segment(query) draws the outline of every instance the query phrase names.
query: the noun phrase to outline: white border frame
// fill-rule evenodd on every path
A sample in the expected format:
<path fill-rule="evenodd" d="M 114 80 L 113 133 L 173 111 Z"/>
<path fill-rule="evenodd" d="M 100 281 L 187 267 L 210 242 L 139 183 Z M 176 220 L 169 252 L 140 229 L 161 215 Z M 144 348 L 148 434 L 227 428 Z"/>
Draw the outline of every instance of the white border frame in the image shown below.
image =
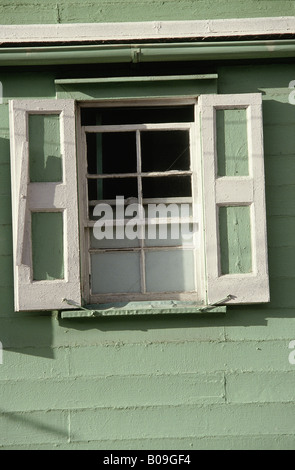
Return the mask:
<path fill-rule="evenodd" d="M 295 34 L 295 16 L 285 16 L 283 17 L 241 18 L 182 21 L 160 21 L 142 22 L 98 23 L 52 24 L 3 25 L 0 29 L 0 40 L 1 44 L 10 43 L 36 42 L 40 43 L 63 42 L 114 41 L 119 41 L 148 39 L 152 40 L 163 39 L 207 38 L 245 36 Z"/>

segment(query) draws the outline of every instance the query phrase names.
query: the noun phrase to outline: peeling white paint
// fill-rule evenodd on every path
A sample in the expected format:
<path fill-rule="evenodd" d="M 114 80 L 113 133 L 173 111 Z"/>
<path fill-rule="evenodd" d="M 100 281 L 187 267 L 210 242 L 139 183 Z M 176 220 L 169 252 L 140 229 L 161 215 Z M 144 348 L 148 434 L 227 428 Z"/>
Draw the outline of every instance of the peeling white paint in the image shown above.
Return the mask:
<path fill-rule="evenodd" d="M 295 16 L 285 17 L 245 18 L 207 20 L 144 22 L 94 23 L 52 24 L 0 25 L 0 43 L 33 42 L 52 42 L 61 41 L 65 42 L 74 41 L 110 41 L 152 39 L 202 38 L 211 37 L 262 35 L 277 34 L 295 34 Z"/>

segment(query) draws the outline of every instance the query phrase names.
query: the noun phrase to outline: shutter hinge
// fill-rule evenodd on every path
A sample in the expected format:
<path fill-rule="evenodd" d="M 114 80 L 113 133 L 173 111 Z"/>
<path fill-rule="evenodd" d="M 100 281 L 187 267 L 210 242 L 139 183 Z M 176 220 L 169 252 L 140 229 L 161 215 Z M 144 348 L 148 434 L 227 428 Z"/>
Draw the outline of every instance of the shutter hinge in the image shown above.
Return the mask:
<path fill-rule="evenodd" d="M 212 304 L 207 305 L 200 309 L 202 311 L 210 309 L 215 307 L 228 301 L 233 299 L 235 296 L 228 294 L 226 297 L 220 300 L 215 302 Z"/>

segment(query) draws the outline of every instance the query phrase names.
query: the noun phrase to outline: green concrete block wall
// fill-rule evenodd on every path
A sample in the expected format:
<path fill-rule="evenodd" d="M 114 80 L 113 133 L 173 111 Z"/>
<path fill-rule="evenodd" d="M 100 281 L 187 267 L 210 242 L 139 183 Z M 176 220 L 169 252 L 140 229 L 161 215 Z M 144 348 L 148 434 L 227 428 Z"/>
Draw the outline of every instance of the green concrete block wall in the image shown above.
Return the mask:
<path fill-rule="evenodd" d="M 294 406 L 295 365 L 289 363 L 289 342 L 295 338 L 295 131 L 295 107 L 288 103 L 288 83 L 295 78 L 295 64 L 282 61 L 277 63 L 227 64 L 209 64 L 209 69 L 218 74 L 218 93 L 263 92 L 263 100 L 268 244 L 271 300 L 269 304 L 238 307 L 229 307 L 226 315 L 189 316 L 60 320 L 55 312 L 14 313 L 13 302 L 12 236 L 11 217 L 8 98 L 55 97 L 54 78 L 68 77 L 76 71 L 73 67 L 24 69 L 2 68 L 0 74 L 5 99 L 0 109 L 0 340 L 4 345 L 3 362 L 0 366 L 0 449 L 295 449 Z M 0 24 L 53 23 L 167 20 L 278 16 L 293 16 L 295 11 L 295 2 L 286 0 L 261 1 L 165 0 L 92 1 L 86 2 L 24 0 L 20 2 L 0 2 Z M 208 64 L 185 65 L 180 66 L 189 73 L 202 73 L 208 69 Z M 133 64 L 131 73 L 142 71 L 140 64 Z"/>
<path fill-rule="evenodd" d="M 139 21 L 177 20 L 240 18 L 247 17 L 251 18 L 269 16 L 292 16 L 295 12 L 295 6 L 292 0 L 241 0 L 225 0 L 221 1 L 211 0 L 128 0 L 87 0 L 83 2 L 68 0 L 57 1 L 53 0 L 24 0 L 12 2 L 6 1 L 0 3 L 0 12 L 1 24 L 65 23 Z"/>
<path fill-rule="evenodd" d="M 265 305 L 230 307 L 225 315 L 190 316 L 62 320 L 54 313 L 13 313 L 13 291 L 8 111 L 4 92 L 4 102 L 0 107 L 0 297 L 0 339 L 4 346 L 3 363 L 0 367 L 0 448 L 7 449 L 295 449 L 294 410 L 295 366 L 289 363 L 289 342 L 295 338 L 295 238 L 295 191 L 294 176 L 295 144 L 294 139 L 295 107 L 288 103 L 288 84 L 295 76 L 295 65 L 286 63 L 273 64 L 233 65 L 216 64 L 215 70 L 219 76 L 219 93 L 262 92 L 265 144 L 266 191 L 271 302 Z M 15 73 L 10 69 L 1 69 L 0 76 L 4 89 L 9 85 L 9 96 L 39 96 L 54 97 L 53 80 L 57 73 L 67 75 L 75 70 L 57 71 L 52 67 L 45 73 L 38 69 L 26 74 Z M 193 73 L 200 72 L 201 65 L 187 65 Z"/>

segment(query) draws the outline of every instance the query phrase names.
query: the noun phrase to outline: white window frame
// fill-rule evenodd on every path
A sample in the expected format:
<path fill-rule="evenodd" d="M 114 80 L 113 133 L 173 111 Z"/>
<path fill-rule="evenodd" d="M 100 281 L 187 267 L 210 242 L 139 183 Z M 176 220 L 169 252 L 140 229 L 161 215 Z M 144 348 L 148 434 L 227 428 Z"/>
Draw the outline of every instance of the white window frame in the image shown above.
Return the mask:
<path fill-rule="evenodd" d="M 204 281 L 204 271 L 205 273 L 203 238 L 200 234 L 203 230 L 201 205 L 202 197 L 202 185 L 200 157 L 198 143 L 200 142 L 198 136 L 199 131 L 196 119 L 192 122 L 153 124 L 115 125 L 101 126 L 80 126 L 80 114 L 81 108 L 92 107 L 98 108 L 127 107 L 179 106 L 186 105 L 194 106 L 194 115 L 197 116 L 197 98 L 175 99 L 162 99 L 129 100 L 106 102 L 107 101 L 83 103 L 78 107 L 77 119 L 78 139 L 78 146 L 82 159 L 79 163 L 80 169 L 79 185 L 80 191 L 79 205 L 80 209 L 80 236 L 83 247 L 81 251 L 83 258 L 81 265 L 83 270 L 83 297 L 88 304 L 118 302 L 126 300 L 131 301 L 160 300 L 169 300 L 194 301 L 200 305 L 205 301 Z M 89 221 L 85 202 L 88 198 L 85 182 L 85 176 L 87 172 L 86 139 L 86 132 L 130 131 L 169 130 L 188 130 L 190 134 L 190 148 L 191 170 L 185 173 L 191 173 L 192 183 L 192 194 L 191 201 L 193 209 L 193 218 L 198 219 L 198 232 L 194 234 L 191 248 L 194 252 L 194 258 L 199 260 L 195 265 L 194 273 L 196 292 L 168 292 L 152 293 L 116 294 L 110 292 L 106 294 L 91 294 L 89 278 L 91 274 L 90 259 L 89 253 L 90 249 L 89 237 L 84 230 L 94 226 L 94 221 Z M 162 202 L 169 204 L 175 201 L 175 198 L 168 198 L 165 202 L 162 197 L 161 200 L 144 200 L 144 204 L 151 202 L 157 203 Z M 140 246 L 141 258 L 141 280 L 145 279 L 144 266 L 142 259 L 142 246 Z M 188 202 L 183 198 L 178 198 L 177 203 Z M 150 252 L 158 248 L 151 246 Z M 111 201 L 99 201 L 106 204 Z M 174 273 L 177 275 L 177 266 Z M 138 203 L 142 202 L 140 197 Z"/>
<path fill-rule="evenodd" d="M 80 114 L 75 112 L 75 100 L 17 100 L 10 103 L 12 191 L 14 258 L 15 296 L 15 310 L 49 310 L 71 308 L 81 305 L 81 281 L 79 268 L 80 258 L 78 234 L 77 174 L 76 161 L 76 143 L 75 126 Z M 225 301 L 229 304 L 269 302 L 264 175 L 262 125 L 262 102 L 260 94 L 242 94 L 240 95 L 201 95 L 198 99 L 197 107 L 201 122 L 201 126 L 196 126 L 196 139 L 202 143 L 201 158 L 197 159 L 198 171 L 202 177 L 204 190 L 202 196 L 204 212 L 204 227 L 200 228 L 205 231 L 204 256 L 205 260 L 202 278 L 205 304 L 217 304 Z M 63 172 L 64 178 L 62 183 L 30 183 L 28 179 L 28 136 L 27 115 L 31 112 L 61 114 L 61 138 L 64 165 Z M 65 255 L 65 279 L 52 281 L 32 281 L 32 264 L 30 234 L 30 219 L 29 215 L 31 210 L 48 211 L 63 211 L 66 218 L 64 239 Z M 218 209 L 220 205 L 250 205 L 253 273 L 221 276 L 218 232 Z M 249 177 L 217 177 L 216 150 L 215 109 L 247 109 Z M 85 247 L 81 248 L 82 269 L 85 261 Z M 78 155 L 81 155 L 81 139 L 78 139 Z M 82 271 L 83 284 L 88 281 Z M 152 106 L 153 99 L 144 101 Z M 64 303 L 65 297 L 71 304 Z M 90 106 L 98 106 L 93 101 Z M 197 135 L 201 127 L 201 136 Z M 117 100 L 116 106 L 122 102 Z M 132 101 L 126 104 L 136 103 Z"/>

